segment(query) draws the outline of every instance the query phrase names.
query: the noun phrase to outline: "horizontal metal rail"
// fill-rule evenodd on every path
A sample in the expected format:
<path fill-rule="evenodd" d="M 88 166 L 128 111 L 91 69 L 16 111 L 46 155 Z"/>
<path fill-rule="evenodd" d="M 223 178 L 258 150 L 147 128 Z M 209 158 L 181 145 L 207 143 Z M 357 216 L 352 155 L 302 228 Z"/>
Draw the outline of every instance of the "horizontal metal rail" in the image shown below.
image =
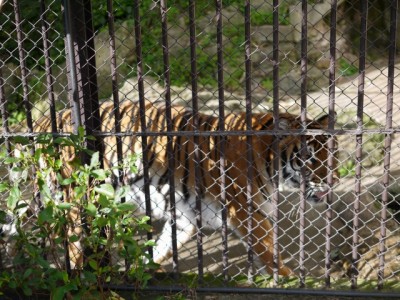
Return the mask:
<path fill-rule="evenodd" d="M 309 136 L 324 135 L 345 135 L 368 134 L 391 134 L 400 133 L 400 128 L 394 128 L 390 129 L 368 129 L 360 130 L 356 129 L 352 130 L 344 130 L 340 129 L 336 130 L 321 130 L 317 129 L 301 130 L 260 130 L 262 131 L 253 130 L 217 131 L 183 131 L 179 132 L 175 131 L 168 131 L 156 132 L 152 131 L 146 132 L 93 132 L 92 135 L 96 137 L 100 137 L 119 136 L 123 137 L 130 136 L 201 136 L 243 136 L 247 135 L 262 136 L 268 135 L 275 136 L 298 136 L 305 135 Z M 69 136 L 72 133 L 64 133 L 34 132 L 36 133 L 4 133 L 0 134 L 0 138 L 25 137 L 33 137 L 45 134 L 50 134 L 55 137 Z"/>
<path fill-rule="evenodd" d="M 287 295 L 332 296 L 368 298 L 398 299 L 400 293 L 388 292 L 381 292 L 371 291 L 371 292 L 355 290 L 344 291 L 332 290 L 297 289 L 267 288 L 252 288 L 230 287 L 199 287 L 189 289 L 191 291 L 204 294 L 243 294 L 275 295 Z M 140 291 L 152 293 L 157 292 L 177 293 L 188 291 L 187 288 L 180 286 L 150 286 Z M 117 291 L 136 291 L 135 286 L 123 286 L 107 285 L 105 288 Z"/>

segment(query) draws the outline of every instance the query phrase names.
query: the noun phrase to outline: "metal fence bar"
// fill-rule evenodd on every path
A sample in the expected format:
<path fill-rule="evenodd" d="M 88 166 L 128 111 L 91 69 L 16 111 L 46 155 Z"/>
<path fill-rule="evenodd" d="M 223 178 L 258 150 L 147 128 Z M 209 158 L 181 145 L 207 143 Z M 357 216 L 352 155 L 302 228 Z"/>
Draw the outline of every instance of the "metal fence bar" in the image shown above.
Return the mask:
<path fill-rule="evenodd" d="M 134 21 L 141 128 L 139 132 L 121 132 L 116 48 L 113 0 L 107 0 L 112 91 L 115 113 L 115 132 L 97 132 L 100 120 L 97 115 L 99 109 L 97 92 L 96 67 L 90 0 L 63 1 L 65 21 L 65 46 L 69 79 L 69 94 L 76 127 L 83 124 L 92 135 L 100 138 L 116 136 L 118 161 L 123 160 L 122 141 L 124 137 L 141 137 L 142 142 L 146 214 L 151 217 L 149 161 L 149 136 L 167 137 L 168 176 L 170 188 L 169 192 L 173 250 L 172 265 L 174 275 L 178 278 L 179 267 L 176 231 L 176 212 L 174 170 L 176 166 L 173 143 L 175 137 L 185 137 L 194 147 L 194 159 L 190 163 L 190 169 L 194 164 L 195 180 L 197 244 L 198 259 L 197 263 L 199 287 L 192 290 L 198 292 L 267 294 L 271 293 L 301 295 L 305 294 L 356 297 L 398 297 L 398 294 L 356 291 L 306 290 L 257 289 L 247 288 L 202 288 L 205 268 L 203 260 L 203 240 L 202 205 L 204 185 L 200 146 L 204 137 L 212 137 L 219 147 L 217 157 L 219 163 L 222 230 L 222 274 L 226 284 L 228 280 L 228 249 L 227 202 L 230 196 L 225 190 L 227 184 L 225 152 L 229 135 L 246 138 L 247 172 L 246 201 L 248 220 L 242 225 L 247 226 L 248 234 L 243 240 L 248 245 L 247 258 L 250 279 L 254 277 L 254 246 L 257 242 L 252 234 L 252 230 L 257 227 L 252 217 L 256 210 L 252 197 L 256 192 L 252 183 L 255 176 L 254 171 L 253 142 L 257 136 L 272 135 L 274 142 L 270 146 L 274 154 L 272 183 L 273 187 L 272 201 L 273 247 L 273 279 L 276 286 L 279 281 L 279 246 L 280 206 L 279 179 L 280 159 L 279 138 L 289 136 L 301 137 L 301 159 L 306 157 L 306 136 L 329 135 L 329 149 L 328 166 L 330 170 L 327 180 L 329 191 L 327 198 L 325 241 L 321 248 L 325 247 L 325 286 L 330 287 L 335 274 L 332 262 L 335 227 L 333 215 L 334 155 L 336 146 L 334 136 L 343 135 L 356 138 L 356 163 L 354 189 L 355 197 L 352 206 L 354 213 L 348 221 L 353 230 L 348 236 L 351 241 L 351 258 L 351 289 L 358 289 L 358 276 L 359 250 L 363 223 L 360 209 L 362 202 L 362 176 L 363 134 L 385 134 L 382 205 L 380 227 L 378 281 L 378 289 L 384 288 L 387 259 L 386 239 L 390 178 L 390 165 L 393 134 L 400 134 L 400 127 L 393 127 L 392 120 L 393 109 L 398 1 L 391 0 L 391 10 L 386 124 L 384 129 L 365 129 L 363 124 L 367 51 L 367 18 L 369 2 L 361 1 L 361 29 L 359 53 L 357 108 L 357 128 L 353 130 L 335 129 L 335 107 L 336 67 L 340 60 L 336 61 L 337 17 L 341 0 L 331 0 L 330 5 L 329 129 L 307 130 L 307 76 L 309 64 L 308 27 L 309 1 L 301 0 L 301 107 L 300 119 L 304 128 L 290 132 L 279 129 L 280 97 L 279 92 L 280 48 L 279 41 L 281 34 L 279 20 L 282 1 L 273 0 L 273 97 L 274 131 L 252 131 L 253 99 L 257 97 L 252 92 L 252 64 L 251 41 L 254 37 L 251 31 L 253 11 L 257 11 L 256 5 L 249 0 L 244 1 L 245 59 L 245 87 L 246 131 L 226 131 L 225 124 L 224 63 L 223 0 L 215 0 L 217 37 L 218 131 L 200 131 L 201 110 L 198 84 L 200 65 L 196 51 L 199 46 L 196 30 L 201 22 L 197 23 L 196 12 L 198 2 L 190 0 L 188 8 L 189 15 L 193 121 L 191 130 L 179 132 L 173 131 L 171 88 L 170 57 L 167 0 L 160 0 L 162 39 L 164 88 L 166 109 L 166 132 L 147 132 L 148 122 L 145 109 L 144 68 L 142 48 L 143 42 L 141 30 L 141 0 L 134 1 Z M 24 135 L 32 140 L 39 134 L 33 132 L 33 121 L 31 111 L 32 89 L 30 85 L 30 58 L 24 44 L 28 45 L 22 26 L 24 22 L 20 14 L 21 1 L 13 0 L 21 79 L 23 104 L 27 114 L 28 132 L 23 134 L 10 132 L 7 107 L 8 101 L 4 89 L 8 83 L 2 76 L 5 62 L 1 61 L 0 70 L 0 99 L 3 137 L 7 151 L 11 151 L 10 138 Z M 52 131 L 57 131 L 54 84 L 56 79 L 52 73 L 50 52 L 52 48 L 49 37 L 51 28 L 46 19 L 49 13 L 44 0 L 40 0 L 41 18 L 45 72 L 50 108 Z M 305 287 L 307 271 L 306 264 L 307 259 L 306 170 L 302 165 L 301 170 L 300 199 L 299 270 L 300 287 Z M 182 291 L 187 287 L 170 286 L 166 287 L 158 286 L 151 290 Z M 55 133 L 54 136 L 65 136 L 69 133 Z M 176 38 L 177 45 L 186 40 Z M 99 144 L 88 147 L 99 149 Z M 148 233 L 147 239 L 152 239 L 152 233 Z M 65 263 L 69 263 L 68 252 Z M 122 172 L 118 179 L 122 182 Z M 148 248 L 152 257 L 152 247 Z M 71 273 L 71 266 L 66 269 Z M 172 34 L 182 33 L 178 30 Z"/>
<path fill-rule="evenodd" d="M 137 66 L 137 76 L 139 97 L 140 115 L 141 130 L 145 133 L 147 128 L 145 106 L 144 91 L 143 68 L 142 45 L 141 25 L 140 10 L 140 0 L 134 0 L 133 14 L 134 16 L 134 23 L 135 39 Z M 146 215 L 149 217 L 148 224 L 152 226 L 152 221 L 151 214 L 152 210 L 151 206 L 150 191 L 149 167 L 148 146 L 147 139 L 148 135 L 144 134 L 142 137 L 142 153 L 143 171 L 144 187 L 143 187 L 145 195 Z M 148 252 L 151 258 L 153 256 L 153 251 L 152 247 L 148 247 Z M 147 239 L 150 240 L 152 239 L 152 234 L 149 230 L 147 233 Z"/>
<path fill-rule="evenodd" d="M 311 136 L 322 135 L 336 135 L 353 136 L 357 134 L 396 134 L 400 133 L 400 128 L 393 127 L 391 130 L 381 129 L 365 129 L 361 130 L 353 129 L 346 130 L 340 129 L 332 129 L 322 130 L 318 129 L 296 130 L 291 130 L 290 132 L 283 130 L 266 131 L 248 130 L 236 130 L 220 132 L 214 131 L 178 131 L 166 132 L 168 131 L 158 132 L 151 131 L 143 132 L 123 132 L 119 133 L 107 132 L 94 132 L 92 135 L 96 137 L 117 136 L 187 136 L 238 136 L 247 136 L 245 135 L 262 136 L 269 135 L 274 136 L 278 135 L 283 136 L 296 136 L 307 135 Z M 20 133 L 8 132 L 1 135 L 5 138 L 18 137 L 16 136 L 25 137 L 34 137 L 39 135 L 39 133 Z M 68 136 L 71 134 L 67 133 L 58 132 L 53 134 L 53 136 Z"/>
<path fill-rule="evenodd" d="M 112 85 L 112 93 L 114 116 L 114 131 L 118 133 L 121 132 L 121 119 L 119 105 L 120 101 L 119 97 L 118 80 L 117 63 L 116 59 L 115 36 L 114 16 L 113 7 L 113 0 L 107 0 L 107 21 L 109 37 L 110 66 L 111 77 Z M 115 136 L 116 143 L 117 161 L 119 166 L 123 165 L 123 161 L 122 136 Z M 117 185 L 121 186 L 123 182 L 123 171 L 119 167 L 117 170 Z M 126 271 L 130 270 L 130 264 L 126 258 L 124 262 Z M 125 202 L 125 198 L 121 198 L 121 203 Z M 106 154 L 104 152 L 104 157 Z"/>
<path fill-rule="evenodd" d="M 115 43 L 115 34 L 114 21 L 113 4 L 113 0 L 107 0 L 107 15 L 109 38 L 110 64 L 111 73 L 112 89 L 112 94 L 114 109 L 114 120 L 115 132 L 121 132 L 121 119 L 119 107 L 120 99 L 119 100 L 118 78 Z M 118 164 L 121 164 L 123 160 L 122 143 L 121 136 L 116 136 L 116 142 L 117 156 Z M 120 185 L 123 180 L 122 175 L 122 170 L 118 169 L 118 184 Z"/>
<path fill-rule="evenodd" d="M 7 108 L 7 102 L 5 93 L 4 88 L 3 71 L 2 73 L 3 65 L 3 60 L 1 60 L 0 63 L 1 63 L 0 68 L 0 111 L 2 123 L 2 134 L 6 133 L 7 135 L 10 131 L 9 130 L 8 118 L 9 116 Z M 11 152 L 11 147 L 10 143 L 9 138 L 6 137 L 4 141 L 7 153 L 10 154 Z"/>
<path fill-rule="evenodd" d="M 94 132 L 100 131 L 101 126 L 97 82 L 97 75 L 95 54 L 94 39 L 95 35 L 93 30 L 91 0 L 72 0 L 63 2 L 64 14 L 64 28 L 66 37 L 67 68 L 70 73 L 68 80 L 71 91 L 69 95 L 72 109 L 72 120 L 74 132 L 77 133 L 79 126 L 84 125 L 85 135 L 93 135 Z M 85 147 L 90 150 L 99 152 L 99 159 L 101 167 L 103 166 L 103 148 L 99 137 L 94 140 L 85 138 Z M 85 233 L 89 232 L 89 228 L 86 213 L 83 211 L 79 213 L 80 221 L 80 225 Z M 90 156 L 82 150 L 79 154 L 82 164 L 90 164 Z M 83 249 L 83 258 L 84 260 L 91 255 L 94 250 L 89 248 Z M 101 235 L 105 236 L 105 229 L 101 229 Z M 111 260 L 108 253 L 105 262 Z"/>
<path fill-rule="evenodd" d="M 384 153 L 383 180 L 383 184 L 384 190 L 382 196 L 381 224 L 380 229 L 379 254 L 378 289 L 382 289 L 384 284 L 384 279 L 385 257 L 386 247 L 385 243 L 386 237 L 386 229 L 388 197 L 388 189 L 390 177 L 389 175 L 390 171 L 391 147 L 392 137 L 389 133 L 385 137 Z M 393 103 L 394 73 L 396 54 L 396 37 L 397 33 L 398 1 L 393 0 L 391 1 L 390 18 L 390 42 L 389 47 L 388 70 L 387 106 L 386 111 L 386 122 L 385 129 L 392 129 Z"/>
<path fill-rule="evenodd" d="M 279 102 L 279 0 L 274 0 L 273 3 L 273 104 L 274 126 L 275 137 L 273 141 L 272 150 L 274 154 L 273 161 L 273 174 L 272 178 L 273 190 L 272 200 L 274 209 L 273 214 L 273 231 L 274 247 L 273 251 L 274 259 L 274 267 L 273 271 L 274 285 L 277 286 L 279 278 L 278 274 L 279 260 L 279 245 L 278 241 L 279 235 L 279 229 L 278 225 L 279 219 L 279 205 L 280 199 L 279 186 L 280 158 L 281 156 L 279 146 L 280 135 L 277 131 L 279 128 L 279 109 L 280 111 Z"/>
<path fill-rule="evenodd" d="M 178 265 L 177 229 L 176 222 L 176 210 L 175 187 L 175 180 L 174 176 L 175 164 L 175 157 L 173 147 L 173 137 L 168 135 L 167 140 L 168 173 L 170 187 L 169 191 L 171 220 L 172 257 L 173 271 L 176 280 L 177 279 L 179 270 Z M 166 113 L 167 131 L 173 131 L 173 125 L 171 107 L 172 106 L 171 99 L 171 86 L 170 73 L 169 50 L 168 35 L 167 0 L 161 0 L 160 3 L 162 23 L 162 42 L 163 52 L 164 74 L 165 97 Z"/>
<path fill-rule="evenodd" d="M 62 10 L 64 18 L 65 44 L 66 58 L 67 66 L 67 70 L 69 73 L 68 81 L 69 83 L 69 89 L 68 94 L 70 105 L 73 124 L 72 124 L 74 133 L 78 133 L 78 128 L 81 124 L 80 112 L 78 94 L 78 87 L 76 70 L 74 66 L 76 65 L 75 60 L 75 49 L 74 51 L 71 23 L 71 11 L 68 0 L 63 0 L 62 5 Z M 64 242 L 65 249 L 64 259 L 65 257 L 65 265 L 67 273 L 71 274 L 72 269 L 71 262 L 71 258 L 68 250 L 69 244 L 66 238 Z"/>
<path fill-rule="evenodd" d="M 29 97 L 28 71 L 27 67 L 26 62 L 24 43 L 24 38 L 21 26 L 22 25 L 19 5 L 18 0 L 13 1 L 14 10 L 16 31 L 17 33 L 18 51 L 20 67 L 21 75 L 21 80 L 23 91 L 23 104 L 25 109 L 27 122 L 28 132 L 32 133 L 33 129 L 32 108 Z M 41 202 L 39 190 L 38 186 L 35 181 L 33 186 L 34 192 L 33 202 L 35 203 L 35 210 L 41 207 Z M 35 144 L 30 149 L 30 153 L 33 157 L 35 150 Z M 36 175 L 36 170 L 35 166 L 32 166 L 31 169 L 32 174 Z M 31 142 L 34 140 L 30 137 Z"/>
<path fill-rule="evenodd" d="M 199 284 L 203 284 L 203 276 L 204 272 L 203 267 L 203 244 L 202 221 L 202 206 L 201 208 L 202 184 L 201 157 L 199 146 L 199 137 L 195 135 L 193 138 L 194 146 L 194 162 L 195 180 L 196 202 L 196 232 L 198 256 L 198 280 Z M 189 20 L 190 42 L 191 77 L 192 97 L 193 121 L 193 125 L 194 131 L 198 131 L 200 126 L 199 120 L 198 97 L 198 84 L 197 61 L 197 56 L 196 49 L 197 45 L 196 38 L 195 9 L 195 0 L 189 0 Z"/>
<path fill-rule="evenodd" d="M 250 281 L 253 281 L 254 271 L 254 267 L 253 248 L 254 242 L 259 242 L 254 240 L 252 233 L 255 224 L 253 224 L 253 180 L 254 176 L 253 163 L 254 157 L 253 159 L 252 135 L 246 135 L 247 183 L 247 187 L 246 191 L 248 220 L 247 221 L 247 230 L 248 234 L 247 238 L 248 270 L 248 276 Z M 246 111 L 246 130 L 252 130 L 252 113 L 251 72 L 251 34 L 250 30 L 251 14 L 251 5 L 250 0 L 246 0 L 245 5 L 245 81 L 246 89 L 245 87 Z"/>
<path fill-rule="evenodd" d="M 359 236 L 359 211 L 360 207 L 361 185 L 362 159 L 362 147 L 363 137 L 361 133 L 360 135 L 356 135 L 356 153 L 355 158 L 356 162 L 355 179 L 355 199 L 353 205 L 354 214 L 353 219 L 352 255 L 351 276 L 351 288 L 353 289 L 357 288 L 357 265 L 359 258 L 358 250 Z M 367 23 L 368 1 L 360 1 L 361 19 L 361 26 L 360 30 L 361 34 L 360 40 L 359 59 L 358 91 L 357 114 L 357 119 L 356 121 L 358 130 L 363 128 L 363 120 L 364 92 L 366 53 L 367 29 Z"/>
<path fill-rule="evenodd" d="M 42 29 L 43 49 L 45 61 L 45 70 L 46 74 L 47 90 L 49 99 L 50 111 L 51 124 L 52 132 L 57 132 L 56 108 L 55 104 L 54 85 L 54 78 L 52 72 L 50 57 L 50 53 L 48 37 L 48 32 L 49 28 L 48 23 L 46 18 L 46 14 L 47 10 L 46 9 L 44 0 L 40 1 L 41 14 L 40 16 L 42 24 Z"/>
<path fill-rule="evenodd" d="M 79 126 L 84 125 L 86 134 L 91 135 L 96 131 L 100 131 L 100 116 L 98 95 L 96 65 L 94 41 L 94 34 L 92 22 L 91 4 L 91 0 L 73 0 L 63 2 L 64 8 L 64 13 L 66 40 L 67 63 L 70 74 L 69 79 L 69 84 L 71 89 L 70 96 L 71 105 L 73 112 L 73 116 L 74 130 L 76 131 Z M 88 149 L 100 152 L 100 162 L 102 162 L 102 144 L 97 138 L 95 142 L 87 138 L 85 142 Z M 89 161 L 89 157 L 83 153 L 83 162 Z"/>
<path fill-rule="evenodd" d="M 16 31 L 17 35 L 18 48 L 20 68 L 21 72 L 21 81 L 23 89 L 23 103 L 26 113 L 28 132 L 33 132 L 33 124 L 31 111 L 32 109 L 29 97 L 28 71 L 26 63 L 25 54 L 25 50 L 23 44 L 24 39 L 22 30 L 21 25 L 21 18 L 19 5 L 18 0 L 13 0 L 14 11 Z"/>
<path fill-rule="evenodd" d="M 65 33 L 65 43 L 67 58 L 67 70 L 69 73 L 68 82 L 69 80 L 69 97 L 72 114 L 73 125 L 74 133 L 77 133 L 78 127 L 82 125 L 80 109 L 79 101 L 78 86 L 78 80 L 77 71 L 75 67 L 76 66 L 74 40 L 72 26 L 72 14 L 70 6 L 70 1 L 66 0 L 63 0 L 64 27 Z"/>
<path fill-rule="evenodd" d="M 95 34 L 93 27 L 91 0 L 79 0 L 78 3 L 74 4 L 74 8 L 81 10 L 82 16 L 75 9 L 73 14 L 77 17 L 74 20 L 74 25 L 77 31 L 76 42 L 78 46 L 78 50 L 82 85 L 82 96 L 80 99 L 82 111 L 81 112 L 81 116 L 83 116 L 83 123 L 85 126 L 85 131 L 87 135 L 92 135 L 93 132 L 101 130 L 100 109 L 98 94 L 98 88 L 96 64 L 96 54 L 94 42 Z M 103 167 L 103 152 L 104 154 L 103 144 L 97 137 L 95 140 L 87 139 L 85 142 L 88 149 L 95 151 L 99 151 L 100 163 L 101 167 Z M 85 160 L 90 161 L 89 157 L 85 155 Z M 85 26 L 78 26 L 81 21 Z M 84 40 L 80 38 L 84 36 Z"/>
<path fill-rule="evenodd" d="M 330 190 L 327 196 L 326 225 L 326 229 L 325 234 L 326 238 L 325 251 L 325 286 L 330 288 L 331 280 L 331 232 L 332 210 L 331 206 L 332 202 L 333 171 L 334 161 L 334 139 L 331 137 L 328 142 L 329 153 L 328 162 L 328 166 L 330 171 L 327 179 Z M 332 131 L 334 127 L 335 115 L 334 111 L 335 103 L 335 86 L 336 77 L 335 73 L 336 63 L 336 29 L 337 7 L 337 0 L 331 0 L 330 37 L 330 57 L 329 80 L 329 120 L 328 129 Z"/>
<path fill-rule="evenodd" d="M 248 295 L 279 295 L 315 296 L 349 297 L 359 298 L 364 299 L 369 298 L 398 299 L 399 294 L 395 292 L 363 291 L 355 290 L 353 291 L 332 290 L 302 289 L 262 288 L 240 287 L 198 287 L 192 289 L 197 293 L 206 293 L 210 294 L 214 293 Z M 150 286 L 143 290 L 151 292 L 155 292 L 178 293 L 187 291 L 187 287 L 177 286 Z M 133 286 L 104 286 L 113 290 L 128 291 L 132 291 L 136 288 Z"/>
<path fill-rule="evenodd" d="M 227 214 L 226 182 L 225 163 L 225 157 L 226 137 L 221 135 L 219 143 L 220 147 L 219 155 L 220 185 L 221 218 L 222 220 L 222 235 L 222 263 L 223 267 L 222 274 L 225 285 L 228 281 L 228 237 Z M 217 69 L 218 85 L 219 115 L 218 132 L 225 132 L 225 123 L 224 94 L 224 72 L 223 68 L 224 64 L 223 45 L 223 32 L 222 9 L 222 0 L 216 0 L 216 10 L 217 32 Z"/>
<path fill-rule="evenodd" d="M 307 45 L 308 41 L 307 18 L 308 13 L 307 9 L 308 5 L 306 0 L 302 0 L 302 13 L 301 36 L 301 120 L 303 128 L 307 128 L 307 55 Z M 300 193 L 299 222 L 299 259 L 300 281 L 300 287 L 305 287 L 305 279 L 306 273 L 304 264 L 305 260 L 305 253 L 304 249 L 305 245 L 305 217 L 306 195 L 306 166 L 302 165 L 300 170 L 301 174 Z M 306 140 L 306 136 L 301 136 L 301 155 L 302 161 L 306 161 L 307 149 Z"/>

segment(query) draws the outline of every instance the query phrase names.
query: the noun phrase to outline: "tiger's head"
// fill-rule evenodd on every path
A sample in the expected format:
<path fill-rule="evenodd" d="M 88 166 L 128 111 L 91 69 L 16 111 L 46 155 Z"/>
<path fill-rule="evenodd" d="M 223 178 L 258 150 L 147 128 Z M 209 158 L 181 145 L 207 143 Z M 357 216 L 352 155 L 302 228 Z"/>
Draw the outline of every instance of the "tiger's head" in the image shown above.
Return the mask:
<path fill-rule="evenodd" d="M 301 174 L 303 165 L 304 169 L 305 183 L 306 190 L 305 193 L 306 199 L 310 204 L 315 205 L 324 202 L 329 191 L 328 178 L 330 171 L 328 163 L 329 155 L 329 148 L 328 146 L 329 136 L 325 135 L 307 135 L 305 141 L 306 146 L 304 150 L 304 157 L 302 160 L 302 149 L 301 136 L 292 136 L 290 135 L 281 137 L 280 144 L 281 165 L 280 172 L 280 180 L 286 187 L 300 189 L 302 179 Z M 327 129 L 328 125 L 328 116 L 325 115 L 318 119 L 313 121 L 308 121 L 307 130 L 312 129 Z M 289 129 L 301 129 L 301 124 L 298 119 L 289 124 L 288 122 Z M 333 182 L 337 181 L 338 178 L 335 166 L 336 159 L 333 154 L 333 168 L 332 172 Z M 286 123 L 285 118 L 282 123 Z"/>

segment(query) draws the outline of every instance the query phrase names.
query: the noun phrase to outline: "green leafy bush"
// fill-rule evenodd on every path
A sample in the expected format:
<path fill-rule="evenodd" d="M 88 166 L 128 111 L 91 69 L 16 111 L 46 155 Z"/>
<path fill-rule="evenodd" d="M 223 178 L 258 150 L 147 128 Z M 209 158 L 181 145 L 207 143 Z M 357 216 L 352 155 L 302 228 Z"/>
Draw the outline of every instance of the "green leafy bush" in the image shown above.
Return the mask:
<path fill-rule="evenodd" d="M 86 295 L 104 298 L 108 291 L 103 290 L 104 284 L 117 284 L 127 280 L 139 288 L 145 286 L 151 277 L 150 270 L 157 267 L 147 253 L 148 247 L 154 246 L 154 241 L 143 241 L 137 238 L 139 233 L 152 230 L 148 223 L 148 217 L 133 218 L 134 205 L 121 201 L 128 187 L 116 189 L 105 180 L 111 177 L 111 171 L 102 169 L 100 165 L 99 153 L 88 151 L 84 146 L 85 137 L 82 128 L 77 135 L 54 139 L 49 135 L 39 136 L 35 142 L 41 146 L 33 148 L 28 139 L 18 139 L 24 144 L 23 149 L 17 157 L 10 157 L 3 153 L 2 160 L 11 167 L 10 180 L 0 184 L 0 192 L 8 191 L 7 206 L 0 213 L 2 223 L 9 226 L 9 220 L 12 216 L 15 232 L 10 236 L 6 236 L 2 243 L 7 245 L 9 257 L 3 259 L 3 263 L 6 267 L 0 274 L 0 290 L 29 296 L 42 292 L 49 293 L 52 299 L 63 299 L 67 296 L 82 297 Z M 84 258 L 82 267 L 70 269 L 67 251 L 69 244 L 77 242 L 82 245 Z M 32 185 L 32 166 L 35 170 L 36 186 L 40 196 L 40 206 L 34 198 L 29 200 L 23 191 Z M 80 235 L 70 230 L 74 225 L 69 215 L 74 210 L 80 212 L 80 218 L 84 221 Z M 75 151 L 75 158 L 68 166 L 58 154 L 67 148 Z M 61 201 L 64 189 L 72 189 L 71 198 L 67 201 Z M 88 153 L 91 162 L 84 165 L 79 158 L 81 153 Z M 67 166 L 72 171 L 67 179 L 61 175 Z M 55 185 L 49 184 L 49 177 L 56 178 Z M 54 189 L 57 184 L 60 188 Z"/>

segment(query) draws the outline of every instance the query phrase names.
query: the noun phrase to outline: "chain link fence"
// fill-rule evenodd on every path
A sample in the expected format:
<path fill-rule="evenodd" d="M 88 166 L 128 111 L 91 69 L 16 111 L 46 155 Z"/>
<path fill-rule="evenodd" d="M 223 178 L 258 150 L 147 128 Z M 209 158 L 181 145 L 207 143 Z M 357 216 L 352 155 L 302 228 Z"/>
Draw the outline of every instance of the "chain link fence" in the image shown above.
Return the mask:
<path fill-rule="evenodd" d="M 8 0 L 0 3 L 0 91 L 2 126 L 1 200 L 2 234 L 0 247 L 2 270 L 24 269 L 15 259 L 25 248 L 20 242 L 21 230 L 34 233 L 39 225 L 47 222 L 48 202 L 43 194 L 43 182 L 49 186 L 53 205 L 69 202 L 67 192 L 58 197 L 54 190 L 62 190 L 67 184 L 49 178 L 30 166 L 15 166 L 14 156 L 21 143 L 33 144 L 30 154 L 41 148 L 40 132 L 52 132 L 56 138 L 79 132 L 82 125 L 86 133 L 97 138 L 85 140 L 85 148 L 100 152 L 106 170 L 128 161 L 136 168 L 136 175 L 124 169 L 114 170 L 110 183 L 116 190 L 126 183 L 131 189 L 121 201 L 134 202 L 137 208 L 150 217 L 151 232 L 135 234 L 138 244 L 155 238 L 156 246 L 147 250 L 160 264 L 158 272 L 152 274 L 149 289 L 153 291 L 196 291 L 234 293 L 287 293 L 305 287 L 304 294 L 314 292 L 340 296 L 344 289 L 351 295 L 398 297 L 400 292 L 400 214 L 398 174 L 400 149 L 397 138 L 400 121 L 398 113 L 399 73 L 397 51 L 397 1 L 291 1 L 260 0 L 248 1 L 123 1 L 38 1 Z M 82 267 L 82 260 L 90 260 L 94 252 L 86 254 L 82 236 L 90 235 L 90 208 L 74 214 L 63 248 L 57 255 L 41 252 L 45 261 L 70 273 Z M 136 288 L 126 275 L 132 268 L 114 244 L 107 260 L 110 265 L 117 266 L 120 278 L 105 282 L 116 289 Z M 45 250 L 58 236 L 42 237 L 38 243 Z M 104 226 L 97 235 L 110 238 L 114 228 Z M 14 187 L 15 177 L 25 179 L 23 186 Z M 321 184 L 311 197 L 308 190 Z M 82 164 L 90 162 L 90 157 L 84 156 Z M 322 126 L 324 114 L 328 122 Z"/>

